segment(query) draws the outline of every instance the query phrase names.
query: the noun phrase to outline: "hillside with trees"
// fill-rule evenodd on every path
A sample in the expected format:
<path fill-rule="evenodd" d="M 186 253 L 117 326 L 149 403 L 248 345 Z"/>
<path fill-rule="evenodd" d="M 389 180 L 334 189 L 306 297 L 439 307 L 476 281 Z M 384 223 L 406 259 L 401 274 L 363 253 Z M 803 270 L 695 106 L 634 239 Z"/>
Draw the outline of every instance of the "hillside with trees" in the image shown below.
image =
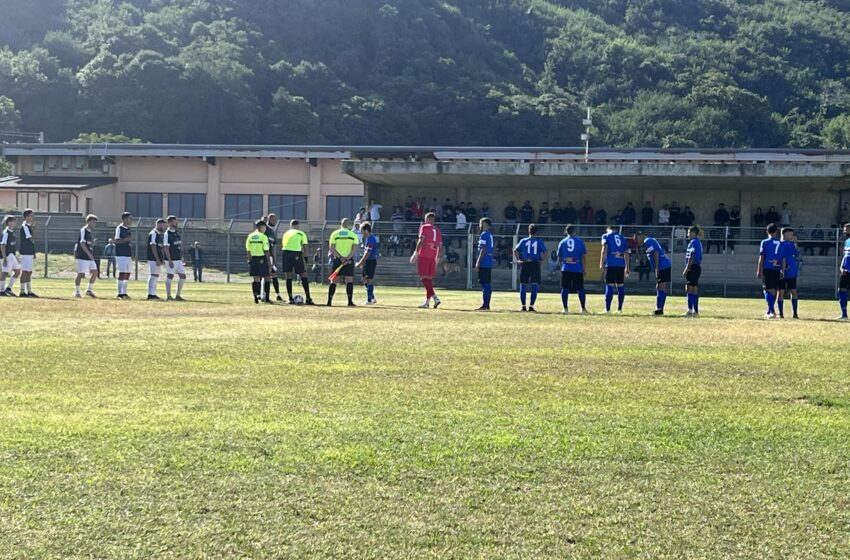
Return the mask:
<path fill-rule="evenodd" d="M 96 133 L 168 143 L 367 144 L 402 145 L 578 145 L 585 106 L 594 107 L 595 145 L 663 147 L 847 147 L 850 143 L 850 1 L 846 0 L 592 0 L 4 0 L 0 2 L 0 130 L 44 131 L 48 141 L 66 141 Z"/>

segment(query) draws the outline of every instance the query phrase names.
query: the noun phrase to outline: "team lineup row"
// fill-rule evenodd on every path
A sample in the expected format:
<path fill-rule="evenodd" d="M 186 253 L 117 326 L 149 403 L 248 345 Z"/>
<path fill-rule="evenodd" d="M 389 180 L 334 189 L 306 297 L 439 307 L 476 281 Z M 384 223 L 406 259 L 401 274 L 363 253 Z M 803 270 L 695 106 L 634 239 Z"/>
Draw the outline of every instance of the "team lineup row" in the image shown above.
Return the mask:
<path fill-rule="evenodd" d="M 281 301 L 278 273 L 285 274 L 288 303 L 314 305 L 306 268 L 308 238 L 294 219 L 281 239 L 282 259 L 280 268 L 274 260 L 277 218 L 272 214 L 256 223 L 245 244 L 255 303 L 271 303 L 272 287 Z M 799 272 L 800 251 L 792 228 L 779 228 L 771 223 L 766 229 L 768 237 L 761 242 L 756 274 L 762 281 L 768 320 L 784 316 L 784 301 L 790 296 L 794 318 L 798 318 L 797 280 Z M 353 305 L 355 268 L 360 268 L 367 294 L 366 305 L 375 305 L 374 282 L 379 256 L 379 243 L 369 223 L 361 224 L 360 234 L 351 229 L 349 220 L 345 218 L 329 238 L 329 256 L 333 265 L 326 305 L 332 305 L 338 282 L 345 284 L 349 307 Z M 165 269 L 166 300 L 181 301 L 186 275 L 182 252 L 182 240 L 176 215 L 159 220 L 148 235 L 146 246 L 149 273 L 147 300 L 159 300 L 157 285 L 161 270 Z M 16 216 L 6 216 L 0 243 L 1 270 L 0 275 L 0 296 L 14 296 L 13 285 L 20 278 L 20 297 L 37 297 L 31 286 L 35 250 L 33 210 L 23 212 L 23 223 L 18 231 Z M 562 273 L 561 287 L 562 313 L 569 314 L 569 295 L 577 294 L 581 313 L 588 313 L 584 280 L 588 272 L 586 245 L 569 224 L 556 250 Z M 599 266 L 605 273 L 605 312 L 610 314 L 615 294 L 617 298 L 617 312 L 622 312 L 625 296 L 625 282 L 630 274 L 629 244 L 614 225 L 602 236 Z M 519 270 L 521 311 L 534 312 L 541 280 L 541 264 L 547 259 L 548 250 L 543 239 L 537 237 L 537 226 L 533 224 L 528 227 L 528 236 L 515 245 L 514 254 Z M 416 247 L 410 261 L 415 265 L 426 296 L 421 308 L 438 307 L 441 302 L 432 286 L 443 245 L 435 214 L 429 212 L 420 228 Z M 88 275 L 87 296 L 93 297 L 97 271 L 93 250 L 93 234 L 98 216 L 88 215 L 74 247 L 76 262 L 75 297 L 82 297 L 81 282 Z M 656 278 L 656 315 L 663 315 L 672 271 L 672 262 L 655 237 L 636 234 L 636 245 L 644 249 Z M 699 226 L 693 226 L 689 228 L 685 267 L 682 273 L 686 283 L 689 317 L 699 317 L 699 285 L 703 255 Z M 475 263 L 483 300 L 477 311 L 489 311 L 492 293 L 491 275 L 494 262 L 494 242 L 489 217 L 479 221 L 480 232 Z M 117 280 L 117 298 L 126 299 L 132 264 L 132 214 L 125 212 L 115 233 Z M 845 244 L 839 269 L 840 277 L 838 296 L 842 320 L 848 320 L 847 305 L 850 288 L 850 224 L 844 224 Z M 294 276 L 300 277 L 306 300 L 293 294 Z M 172 282 L 177 276 L 176 293 L 172 297 Z"/>

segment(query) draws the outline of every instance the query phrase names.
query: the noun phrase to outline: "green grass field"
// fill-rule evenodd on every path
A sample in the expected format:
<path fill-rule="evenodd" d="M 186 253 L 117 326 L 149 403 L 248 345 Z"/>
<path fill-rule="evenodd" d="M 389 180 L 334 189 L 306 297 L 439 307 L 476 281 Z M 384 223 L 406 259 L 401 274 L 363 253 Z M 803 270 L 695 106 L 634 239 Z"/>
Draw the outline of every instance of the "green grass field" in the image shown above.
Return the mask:
<path fill-rule="evenodd" d="M 477 293 L 444 293 L 440 310 L 415 310 L 420 291 L 378 289 L 379 308 L 254 306 L 248 286 L 188 285 L 189 304 L 140 302 L 144 283 L 130 285 L 135 301 L 70 300 L 71 282 L 35 280 L 36 291 L 65 300 L 0 300 L 5 339 L 0 387 L 0 557 L 7 558 L 719 558 L 847 558 L 850 554 L 850 326 L 824 320 L 764 322 L 761 301 L 703 299 L 701 320 L 649 317 L 652 298 L 629 298 L 626 316 L 560 316 L 558 296 L 543 295 L 538 316 L 500 311 L 486 315 L 467 312 L 479 304 Z M 801 314 L 818 319 L 836 316 L 835 302 L 801 302 Z M 494 308 L 516 310 L 516 295 L 496 294 Z M 668 310 L 683 312 L 684 298 L 670 298 Z M 114 284 L 102 282 L 98 294 L 112 296 Z M 593 295 L 591 309 L 601 308 L 601 296 Z"/>

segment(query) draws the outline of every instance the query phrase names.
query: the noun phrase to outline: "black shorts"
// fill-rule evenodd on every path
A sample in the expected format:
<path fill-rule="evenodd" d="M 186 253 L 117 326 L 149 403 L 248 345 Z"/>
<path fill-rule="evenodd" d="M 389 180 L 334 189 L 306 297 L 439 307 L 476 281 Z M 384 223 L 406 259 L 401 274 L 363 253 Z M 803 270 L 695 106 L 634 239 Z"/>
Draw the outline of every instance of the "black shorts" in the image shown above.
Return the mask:
<path fill-rule="evenodd" d="M 797 290 L 797 277 L 793 278 L 784 278 L 780 281 L 779 288 L 781 290 Z"/>
<path fill-rule="evenodd" d="M 539 262 L 525 262 L 521 264 L 520 277 L 520 284 L 541 284 L 541 267 Z"/>
<path fill-rule="evenodd" d="M 282 260 L 282 268 L 278 270 L 281 273 L 289 273 L 293 272 L 298 275 L 305 274 L 306 269 L 302 252 L 296 251 L 283 251 Z"/>
<path fill-rule="evenodd" d="M 249 271 L 250 276 L 255 277 L 268 277 L 269 275 L 268 259 L 264 256 L 259 257 L 255 256 L 250 258 Z"/>
<path fill-rule="evenodd" d="M 780 270 L 776 269 L 763 269 L 763 290 L 775 290 L 779 289 L 780 285 Z"/>
<path fill-rule="evenodd" d="M 625 267 L 610 267 L 610 266 L 606 268 L 606 284 L 624 284 L 625 280 Z"/>
<path fill-rule="evenodd" d="M 368 260 L 364 263 L 362 275 L 363 279 L 374 279 L 377 265 L 377 259 L 372 260 Z"/>
<path fill-rule="evenodd" d="M 839 289 L 844 290 L 850 290 L 850 273 L 847 272 L 843 272 L 840 277 L 839 285 Z"/>
<path fill-rule="evenodd" d="M 666 269 L 660 270 L 656 272 L 656 283 L 659 284 L 666 283 L 670 283 L 672 278 L 672 267 Z"/>
<path fill-rule="evenodd" d="M 350 277 L 354 277 L 355 268 L 353 260 L 349 259 L 348 263 L 343 266 L 338 274 L 338 278 Z M 332 263 L 332 267 L 334 271 L 342 265 L 342 260 L 334 258 Z"/>
<path fill-rule="evenodd" d="M 561 288 L 567 290 L 571 293 L 576 293 L 581 290 L 584 290 L 584 274 L 579 272 L 562 271 L 561 280 Z"/>
<path fill-rule="evenodd" d="M 485 267 L 480 267 L 478 270 L 478 281 L 480 285 L 486 284 L 491 284 L 492 268 Z"/>
<path fill-rule="evenodd" d="M 686 285 L 696 287 L 699 285 L 699 281 L 701 274 L 701 265 L 697 264 L 693 264 L 690 268 L 686 275 Z"/>

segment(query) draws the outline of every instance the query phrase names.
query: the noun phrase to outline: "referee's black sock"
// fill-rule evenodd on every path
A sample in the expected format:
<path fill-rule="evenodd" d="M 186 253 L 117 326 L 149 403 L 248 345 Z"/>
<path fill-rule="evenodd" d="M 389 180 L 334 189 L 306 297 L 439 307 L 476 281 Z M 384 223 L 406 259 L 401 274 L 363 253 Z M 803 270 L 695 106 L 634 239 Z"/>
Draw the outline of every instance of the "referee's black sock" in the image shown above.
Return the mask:
<path fill-rule="evenodd" d="M 286 288 L 289 300 L 293 300 L 293 283 L 292 279 L 288 278 L 287 277 L 286 284 Z"/>
<path fill-rule="evenodd" d="M 303 277 L 301 281 L 303 289 L 304 289 L 306 299 L 309 300 L 311 299 L 310 292 L 310 285 L 309 280 L 307 277 Z"/>
<path fill-rule="evenodd" d="M 255 302 L 259 301 L 260 292 L 261 290 L 261 286 L 260 282 L 256 281 L 255 280 L 252 284 L 252 289 L 254 297 Z"/>
<path fill-rule="evenodd" d="M 336 289 L 336 283 L 332 283 L 329 287 L 328 296 L 328 304 L 329 306 L 332 302 Z"/>
<path fill-rule="evenodd" d="M 353 303 L 353 300 L 354 284 L 350 282 L 346 284 L 346 291 L 348 298 L 348 302 L 349 304 Z"/>
<path fill-rule="evenodd" d="M 279 280 L 277 277 L 273 277 L 275 278 L 272 278 L 272 282 L 276 295 L 280 296 Z"/>

